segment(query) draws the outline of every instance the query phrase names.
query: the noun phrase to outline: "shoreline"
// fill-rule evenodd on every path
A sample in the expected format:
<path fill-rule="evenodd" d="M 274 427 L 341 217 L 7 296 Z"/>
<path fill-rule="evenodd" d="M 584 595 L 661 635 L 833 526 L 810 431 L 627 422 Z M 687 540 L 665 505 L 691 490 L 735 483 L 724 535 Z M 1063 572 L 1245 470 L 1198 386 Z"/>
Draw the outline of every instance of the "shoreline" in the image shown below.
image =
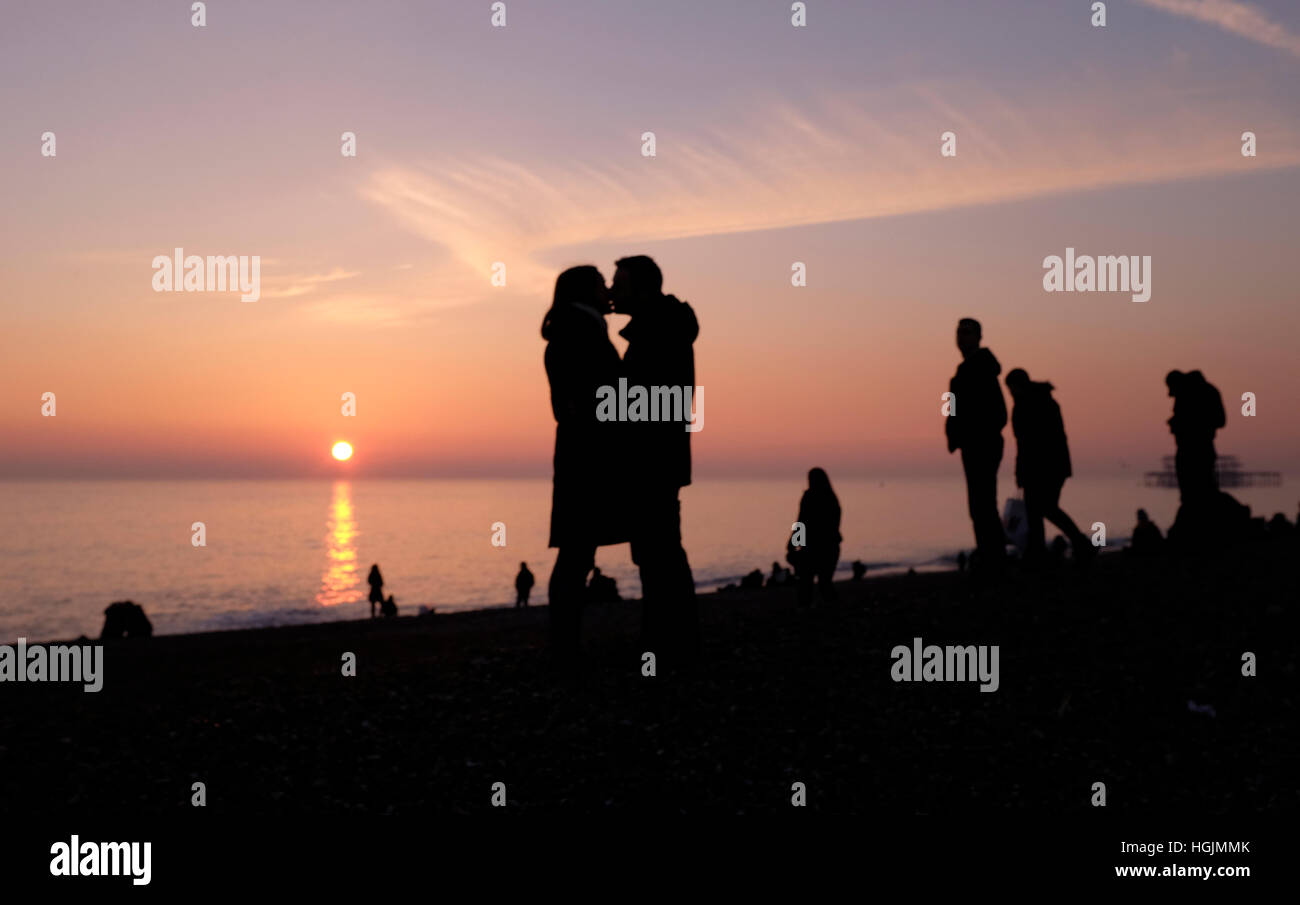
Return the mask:
<path fill-rule="evenodd" d="M 402 602 L 396 620 L 366 617 L 234 626 L 227 628 L 206 628 L 195 631 L 155 632 L 151 639 L 233 634 L 344 625 L 358 627 L 374 623 L 405 624 L 433 619 L 442 620 L 474 614 L 516 612 L 512 603 L 477 605 L 451 610 L 430 607 L 431 612 L 423 614 L 404 612 L 410 609 L 417 610 L 427 604 L 407 604 Z M 855 587 L 909 576 L 960 575 L 955 566 L 933 560 L 927 564 L 911 565 L 903 564 L 873 567 L 859 583 L 847 578 L 836 578 L 835 587 Z M 756 590 L 725 590 L 717 584 L 702 590 L 697 584 L 697 593 L 702 605 L 715 597 L 730 601 L 739 600 L 761 599 L 769 592 L 788 593 L 796 586 Z M 77 643 L 99 643 L 100 637 L 83 634 L 75 637 L 66 636 L 43 639 L 17 636 L 0 644 L 14 644 L 22 637 L 29 646 Z M 626 597 L 611 606 L 640 604 L 640 597 Z M 1114 551 L 1100 554 L 1098 559 L 1107 559 L 1124 553 L 1118 546 Z M 524 610 L 545 610 L 548 603 L 533 603 Z M 726 580 L 728 584 L 738 582 L 742 576 Z M 837 575 L 848 570 L 837 568 Z"/>
<path fill-rule="evenodd" d="M 519 620 L 526 624 L 545 616 L 549 604 L 541 603 L 518 608 L 509 603 L 448 611 L 434 611 L 422 614 L 400 614 L 392 619 L 383 617 L 299 622 L 155 634 L 147 638 L 104 641 L 109 645 L 141 645 L 173 639 L 214 640 L 220 639 L 237 640 L 242 636 L 280 633 L 285 640 L 291 635 L 309 636 L 362 631 L 400 630 L 416 626 L 439 627 L 450 633 L 463 629 L 497 629 L 496 624 Z M 719 588 L 697 592 L 701 608 L 708 607 L 714 602 L 744 606 L 780 596 L 794 599 L 795 584 L 783 587 L 757 590 L 723 590 Z M 834 585 L 842 594 L 853 589 L 908 578 L 906 570 L 866 574 L 861 581 L 837 580 Z M 585 618 L 634 607 L 638 619 L 642 599 L 634 597 L 607 604 L 588 604 Z M 82 636 L 42 640 L 25 639 L 28 646 L 41 645 L 101 643 L 99 637 Z M 936 567 L 931 569 L 917 569 L 911 577 L 957 574 L 956 570 Z"/>
<path fill-rule="evenodd" d="M 427 604 L 407 604 L 402 602 L 396 619 L 360 617 L 356 618 L 310 620 L 168 632 L 156 632 L 146 640 L 216 635 L 225 636 L 234 634 L 293 629 L 309 630 L 314 627 L 346 626 L 361 627 L 372 623 L 407 624 L 433 619 L 442 620 L 479 614 L 498 614 L 517 611 L 512 603 L 476 605 L 450 610 L 430 606 L 431 613 L 408 613 Z M 869 572 L 862 581 L 868 583 L 902 576 L 911 568 L 918 575 L 956 573 L 956 569 L 936 565 L 915 567 L 903 566 Z M 40 645 L 100 643 L 100 636 L 84 634 L 77 636 L 60 636 L 38 639 L 23 635 L 0 641 L 0 645 L 14 645 L 22 638 L 28 646 Z M 704 600 L 718 596 L 732 600 L 742 595 L 763 595 L 770 589 L 723 591 L 720 585 L 703 590 L 697 587 L 697 596 Z M 626 597 L 611 606 L 640 604 L 640 597 Z M 548 603 L 531 603 L 524 611 L 546 610 Z M 856 584 L 851 579 L 836 579 L 835 586 Z M 360 601 L 356 605 L 362 608 L 366 601 Z M 784 592 L 787 588 L 771 589 Z M 146 606 L 146 617 L 151 614 Z"/>
<path fill-rule="evenodd" d="M 791 781 L 806 782 L 810 809 L 850 814 L 1003 811 L 1088 815 L 1092 782 L 1107 783 L 1110 810 L 1214 814 L 1300 808 L 1286 752 L 1300 748 L 1294 640 L 1300 587 L 1294 535 L 1203 556 L 1102 556 L 1090 568 L 1011 574 L 1003 584 L 981 589 L 953 571 L 838 582 L 839 602 L 800 609 L 793 589 L 699 595 L 705 658 L 699 674 L 644 676 L 638 601 L 589 607 L 584 617 L 585 668 L 578 678 L 556 677 L 546 658 L 546 606 L 184 634 L 105 643 L 102 691 L 48 682 L 0 683 L 0 795 L 15 809 L 39 806 L 51 813 L 188 814 L 191 782 L 207 783 L 209 811 L 233 814 L 466 814 L 483 810 L 493 781 L 509 783 L 512 807 L 531 811 L 774 812 L 788 810 Z M 998 691 L 984 694 L 973 682 L 898 681 L 891 676 L 891 650 L 918 638 L 926 645 L 992 645 L 1001 649 Z M 1258 676 L 1241 675 L 1243 651 L 1258 657 Z M 340 670 L 345 655 L 355 658 L 354 677 Z"/>

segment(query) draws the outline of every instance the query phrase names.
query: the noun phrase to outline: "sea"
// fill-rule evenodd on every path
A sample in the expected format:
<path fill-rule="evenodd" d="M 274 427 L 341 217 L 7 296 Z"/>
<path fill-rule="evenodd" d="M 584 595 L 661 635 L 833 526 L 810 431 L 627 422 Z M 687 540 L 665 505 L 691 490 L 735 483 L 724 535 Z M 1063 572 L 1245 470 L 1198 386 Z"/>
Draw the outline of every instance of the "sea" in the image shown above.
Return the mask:
<path fill-rule="evenodd" d="M 547 548 L 551 487 L 549 479 L 357 479 L 349 480 L 146 480 L 0 481 L 0 643 L 98 636 L 108 604 L 129 599 L 143 606 L 158 635 L 354 619 L 369 616 L 367 573 L 377 563 L 402 615 L 514 606 L 514 579 L 523 561 L 537 577 L 530 603 L 543 604 L 555 551 Z M 847 577 L 853 560 L 866 562 L 869 574 L 955 568 L 957 554 L 973 545 L 963 483 L 954 479 L 840 480 L 834 483 L 843 511 L 840 574 Z M 800 480 L 700 480 L 681 491 L 684 540 L 699 590 L 715 589 L 781 560 L 804 485 Z M 1131 534 L 1136 509 L 1145 508 L 1164 531 L 1177 511 L 1177 491 L 1143 486 L 1136 477 L 1067 481 L 1061 504 L 1087 534 L 1095 522 L 1105 523 L 1108 549 L 1120 549 Z M 639 580 L 626 545 L 600 548 L 596 565 L 616 580 L 622 596 L 639 596 Z M 1295 518 L 1295 497 L 1284 481 L 1283 487 L 1235 489 L 1233 495 L 1267 518 L 1280 511 Z M 1004 476 L 998 487 L 1003 501 L 1016 490 Z M 204 546 L 193 543 L 201 521 Z"/>

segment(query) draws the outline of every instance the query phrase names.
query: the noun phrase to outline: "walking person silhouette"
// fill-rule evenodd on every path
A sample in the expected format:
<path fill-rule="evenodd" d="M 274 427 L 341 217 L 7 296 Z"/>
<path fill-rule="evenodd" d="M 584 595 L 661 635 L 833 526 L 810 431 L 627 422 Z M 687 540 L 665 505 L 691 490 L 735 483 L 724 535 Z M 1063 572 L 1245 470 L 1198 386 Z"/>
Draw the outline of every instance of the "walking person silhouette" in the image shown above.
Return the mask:
<path fill-rule="evenodd" d="M 1025 370 L 1017 368 L 1009 372 L 1005 379 L 1014 401 L 1011 421 L 1017 444 L 1015 471 L 1017 485 L 1023 489 L 1027 518 L 1028 537 L 1026 561 L 1042 562 L 1046 553 L 1043 519 L 1048 518 L 1070 540 L 1076 561 L 1087 561 L 1097 550 L 1058 504 L 1064 481 L 1073 474 L 1068 443 L 1059 406 L 1052 397 L 1052 383 L 1031 381 Z"/>
<path fill-rule="evenodd" d="M 552 654 L 558 667 L 575 666 L 581 650 L 581 615 L 587 596 L 587 577 L 593 568 L 597 546 L 627 542 L 626 520 L 609 488 L 614 484 L 620 453 L 618 423 L 597 419 L 598 388 L 617 384 L 621 366 L 618 354 L 609 338 L 605 315 L 610 311 L 608 290 L 601 272 L 591 265 L 567 269 L 557 277 L 552 304 L 543 321 L 541 332 L 547 343 L 544 358 L 556 428 L 549 546 L 558 550 L 550 578 L 548 616 Z"/>
<path fill-rule="evenodd" d="M 1000 365 L 990 350 L 981 346 L 982 328 L 977 320 L 963 317 L 957 326 L 956 341 L 963 358 L 949 384 L 952 414 L 944 420 L 949 453 L 960 450 L 968 494 L 968 508 L 975 534 L 978 556 L 971 563 L 972 573 L 979 569 L 989 573 L 1000 571 L 1005 555 L 1006 540 L 997 509 L 997 474 L 1004 448 L 1002 430 L 1007 421 L 1007 410 L 998 379 Z"/>
<path fill-rule="evenodd" d="M 632 421 L 626 424 L 628 457 L 623 477 L 629 491 L 633 520 L 631 554 L 641 573 L 643 607 L 643 634 L 647 645 L 660 659 L 688 665 L 698 659 L 698 613 L 691 567 L 681 541 L 680 489 L 691 483 L 690 431 L 686 429 L 692 413 L 683 410 L 684 420 Z M 691 305 L 663 293 L 661 268 L 648 256 L 633 256 L 618 260 L 611 290 L 615 312 L 632 316 L 627 326 L 619 333 L 629 342 L 621 366 L 629 387 L 660 387 L 695 390 L 694 343 L 700 329 Z"/>

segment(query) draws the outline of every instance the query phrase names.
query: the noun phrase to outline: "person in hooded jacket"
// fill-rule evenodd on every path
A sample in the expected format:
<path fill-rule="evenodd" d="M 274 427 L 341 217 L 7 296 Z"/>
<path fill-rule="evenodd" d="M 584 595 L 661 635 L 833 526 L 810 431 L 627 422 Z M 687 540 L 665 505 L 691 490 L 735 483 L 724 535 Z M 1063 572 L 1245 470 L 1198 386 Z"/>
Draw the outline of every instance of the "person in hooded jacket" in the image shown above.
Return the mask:
<path fill-rule="evenodd" d="M 661 658 L 689 663 L 698 656 L 698 615 L 692 571 L 681 541 L 679 490 L 691 483 L 690 430 L 691 411 L 683 411 L 682 420 L 632 421 L 625 424 L 627 457 L 623 473 L 633 515 L 631 554 L 640 571 L 643 606 L 643 634 L 648 645 Z M 702 400 L 696 387 L 693 345 L 700 328 L 690 305 L 662 292 L 662 272 L 649 256 L 633 256 L 617 260 L 611 292 L 615 312 L 630 315 L 630 321 L 620 333 L 628 342 L 621 369 L 629 387 L 644 387 L 647 394 L 654 387 L 692 388 L 699 410 Z"/>
<path fill-rule="evenodd" d="M 601 387 L 617 386 L 620 367 L 619 356 L 609 337 L 605 316 L 610 310 L 608 290 L 601 272 L 591 265 L 570 268 L 557 277 L 553 302 L 544 319 L 541 332 L 547 343 L 544 360 L 550 387 L 552 411 L 557 423 L 549 546 L 558 549 L 550 579 L 548 615 L 552 653 L 560 665 L 574 664 L 580 652 L 581 614 L 587 595 L 587 575 L 593 570 L 596 547 L 627 542 L 626 518 L 609 492 L 620 456 L 618 423 L 597 417 L 597 399 Z"/>
<path fill-rule="evenodd" d="M 1217 388 L 1207 382 L 1199 369 L 1185 374 L 1176 370 L 1166 376 L 1168 395 L 1174 398 L 1173 416 L 1167 421 L 1176 441 L 1175 467 L 1182 503 L 1204 504 L 1219 491 L 1216 469 L 1217 454 L 1214 444 L 1215 433 L 1227 423 L 1221 396 Z"/>
<path fill-rule="evenodd" d="M 1041 560 L 1046 551 L 1043 518 L 1050 519 L 1070 541 L 1077 561 L 1084 560 L 1096 552 L 1089 539 L 1060 507 L 1059 498 L 1064 482 L 1072 473 L 1068 443 L 1059 406 L 1052 396 L 1052 383 L 1031 381 L 1025 370 L 1017 368 L 1007 374 L 1006 384 L 1013 398 L 1012 426 L 1017 445 L 1015 472 L 1017 485 L 1023 489 L 1028 531 L 1027 558 Z"/>
<path fill-rule="evenodd" d="M 951 415 L 944 420 L 949 453 L 959 449 L 968 490 L 968 507 L 973 526 L 980 563 L 985 568 L 998 568 L 1005 557 L 1006 540 L 997 508 L 997 474 L 1004 450 L 1002 430 L 1007 421 L 1007 411 L 999 380 L 1000 365 L 990 350 L 981 346 L 982 328 L 978 321 L 964 317 L 958 324 L 956 337 L 963 359 L 949 385 Z"/>

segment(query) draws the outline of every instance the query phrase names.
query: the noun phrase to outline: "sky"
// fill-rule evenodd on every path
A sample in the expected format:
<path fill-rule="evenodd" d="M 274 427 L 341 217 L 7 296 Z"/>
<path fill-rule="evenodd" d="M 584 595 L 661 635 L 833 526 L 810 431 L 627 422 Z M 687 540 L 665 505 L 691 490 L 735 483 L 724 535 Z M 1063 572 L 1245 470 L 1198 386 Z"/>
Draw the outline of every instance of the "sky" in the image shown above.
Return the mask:
<path fill-rule="evenodd" d="M 549 475 L 554 433 L 538 328 L 559 270 L 593 262 L 610 278 L 616 257 L 648 252 L 665 270 L 665 289 L 692 303 L 702 326 L 695 350 L 706 424 L 692 441 L 697 475 L 785 475 L 819 464 L 836 475 L 899 476 L 959 473 L 945 446 L 940 398 L 957 363 L 955 321 L 973 315 L 1001 364 L 1055 384 L 1078 474 L 1114 475 L 1154 468 L 1172 451 L 1164 373 L 1199 368 L 1222 391 L 1230 416 L 1217 447 L 1253 468 L 1295 471 L 1300 464 L 1296 265 L 1300 215 L 1300 6 L 1283 0 L 1111 0 L 1100 28 L 1085 0 L 879 3 L 809 0 L 806 27 L 793 27 L 788 2 L 507 2 L 506 27 L 492 27 L 490 2 L 207 3 L 206 26 L 193 27 L 188 2 L 47 2 L 8 9 L 0 43 L 0 336 L 0 477 Z M 1043 258 L 1077 253 L 1152 256 L 1152 298 L 1135 304 L 1127 293 L 1045 293 Z M 251 303 L 230 292 L 154 292 L 152 260 L 178 247 L 197 255 L 259 255 L 262 295 Z M 328 453 L 343 438 L 357 453 L 341 466 Z M 955 133 L 957 156 L 941 156 L 941 133 Z M 1256 133 L 1257 156 L 1242 156 L 1242 132 Z M 345 131 L 356 133 L 356 157 L 339 153 Z M 807 286 L 790 284 L 794 261 L 806 265 Z M 344 392 L 356 394 L 356 417 L 340 414 Z M 1239 413 L 1244 392 L 1256 394 L 1256 416 Z M 42 416 L 42 394 L 55 393 L 56 416 Z M 44 132 L 55 132 L 56 156 L 42 156 Z M 655 157 L 642 155 L 644 132 L 655 132 Z M 492 285 L 493 263 L 505 263 L 506 285 Z"/>

